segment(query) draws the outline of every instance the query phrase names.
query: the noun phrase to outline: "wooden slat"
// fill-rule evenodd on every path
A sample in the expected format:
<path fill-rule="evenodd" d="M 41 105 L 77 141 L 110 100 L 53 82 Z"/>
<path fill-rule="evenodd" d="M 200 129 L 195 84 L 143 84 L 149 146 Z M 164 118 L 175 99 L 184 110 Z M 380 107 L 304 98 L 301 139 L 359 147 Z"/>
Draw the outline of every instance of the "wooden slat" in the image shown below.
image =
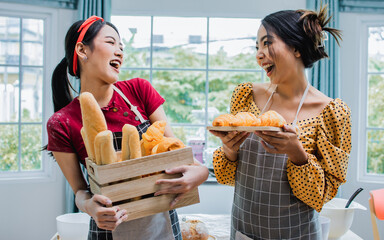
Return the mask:
<path fill-rule="evenodd" d="M 87 167 L 88 173 L 99 185 L 103 185 L 110 182 L 114 182 L 147 174 L 162 171 L 171 168 L 179 166 L 193 163 L 193 155 L 191 147 L 186 147 L 181 149 L 135 159 L 128 160 L 112 164 L 99 166 L 87 159 Z"/>
<path fill-rule="evenodd" d="M 142 178 L 118 183 L 112 185 L 100 186 L 96 185 L 91 178 L 90 179 L 91 189 L 92 193 L 95 193 L 94 190 L 99 194 L 103 195 L 111 199 L 112 202 L 120 201 L 122 200 L 129 199 L 149 194 L 154 193 L 164 187 L 164 185 L 159 185 L 155 184 L 156 180 L 161 179 L 166 179 L 177 178 L 181 177 L 181 174 L 177 174 L 171 175 L 162 173 L 159 174 Z M 96 186 L 93 186 L 94 183 Z"/>
<path fill-rule="evenodd" d="M 160 196 L 148 198 L 124 204 L 118 205 L 121 209 L 126 209 L 128 217 L 127 221 L 140 218 L 151 215 L 170 210 L 170 204 L 175 197 L 174 193 Z M 187 193 L 185 197 L 176 204 L 174 208 L 178 208 L 198 203 L 201 201 L 199 201 L 198 188 L 192 190 L 188 193 Z"/>

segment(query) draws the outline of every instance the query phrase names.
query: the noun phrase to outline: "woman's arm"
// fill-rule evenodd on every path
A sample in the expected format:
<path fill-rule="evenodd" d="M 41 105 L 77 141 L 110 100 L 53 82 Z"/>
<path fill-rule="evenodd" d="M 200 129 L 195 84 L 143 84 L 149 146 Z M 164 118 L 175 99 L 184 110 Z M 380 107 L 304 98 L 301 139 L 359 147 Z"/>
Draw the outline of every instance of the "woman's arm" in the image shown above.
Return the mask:
<path fill-rule="evenodd" d="M 80 211 L 84 212 L 91 216 L 96 222 L 99 228 L 102 228 L 108 230 L 113 230 L 123 221 L 127 218 L 126 210 L 121 210 L 117 207 L 112 207 L 112 203 L 110 199 L 104 196 L 100 195 L 93 195 L 88 191 L 87 184 L 83 176 L 76 154 L 72 153 L 58 152 L 52 152 L 55 158 L 64 175 L 71 187 L 75 195 L 75 199 L 76 205 Z"/>
<path fill-rule="evenodd" d="M 181 178 L 171 179 L 161 179 L 156 182 L 158 184 L 169 184 L 166 188 L 159 191 L 155 193 L 155 195 L 170 194 L 168 193 L 178 194 L 177 196 L 171 204 L 172 208 L 178 201 L 184 197 L 186 193 L 195 188 L 204 182 L 208 177 L 209 172 L 206 166 L 200 164 L 198 161 L 194 160 L 194 164 L 189 166 L 190 165 L 185 165 L 178 167 L 166 170 L 166 174 L 171 174 L 182 173 L 183 176 Z M 149 116 L 151 123 L 161 120 L 168 121 L 162 105 Z M 167 123 L 164 135 L 167 137 L 175 137 L 170 126 L 167 121 Z"/>

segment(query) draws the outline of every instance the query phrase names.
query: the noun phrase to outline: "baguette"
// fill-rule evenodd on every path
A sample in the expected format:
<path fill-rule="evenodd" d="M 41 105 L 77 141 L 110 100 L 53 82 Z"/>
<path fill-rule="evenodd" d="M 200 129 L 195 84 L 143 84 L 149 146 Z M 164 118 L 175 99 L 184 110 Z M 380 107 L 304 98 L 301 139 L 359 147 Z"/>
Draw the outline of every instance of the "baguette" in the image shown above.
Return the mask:
<path fill-rule="evenodd" d="M 95 154 L 95 158 L 96 164 L 100 165 L 104 165 L 113 163 L 117 162 L 117 157 L 116 152 L 113 145 L 113 135 L 111 131 L 110 130 L 107 130 L 100 132 L 96 135 L 94 145 L 96 151 Z"/>
<path fill-rule="evenodd" d="M 135 126 L 129 124 L 125 124 L 123 127 L 122 132 L 122 150 L 121 159 L 122 161 L 130 159 L 139 158 L 142 156 L 141 152 L 140 139 L 139 134 Z"/>
<path fill-rule="evenodd" d="M 85 132 L 82 135 L 84 143 L 88 142 L 88 148 L 87 150 L 88 156 L 91 160 L 95 161 L 95 138 L 97 134 L 103 131 L 107 130 L 107 126 L 106 121 L 102 112 L 96 100 L 92 94 L 88 92 L 81 93 L 79 98 L 81 110 L 83 127 Z M 85 135 L 86 139 L 84 139 Z"/>

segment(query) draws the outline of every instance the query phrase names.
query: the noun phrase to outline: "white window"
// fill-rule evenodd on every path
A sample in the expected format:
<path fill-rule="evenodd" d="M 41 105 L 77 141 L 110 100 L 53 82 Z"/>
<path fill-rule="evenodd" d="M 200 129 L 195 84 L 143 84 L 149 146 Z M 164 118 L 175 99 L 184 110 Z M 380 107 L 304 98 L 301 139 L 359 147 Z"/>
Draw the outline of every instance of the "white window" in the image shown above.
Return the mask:
<path fill-rule="evenodd" d="M 366 67 L 367 67 L 366 77 L 367 93 L 367 122 L 366 126 L 367 146 L 366 174 L 380 175 L 384 176 L 384 93 L 384 22 L 376 25 L 371 25 L 367 27 L 368 35 L 367 50 L 368 48 L 367 61 Z"/>
<path fill-rule="evenodd" d="M 362 82 L 360 91 L 361 99 L 360 107 L 362 111 L 358 122 L 359 130 L 359 137 L 362 143 L 359 147 L 360 151 L 359 157 L 360 173 L 360 179 L 368 181 L 384 181 L 384 90 L 384 21 L 362 21 L 361 26 L 361 42 L 362 52 L 361 50 L 360 69 Z"/>
<path fill-rule="evenodd" d="M 46 14 L 30 13 L 22 13 L 3 10 L 0 13 L 0 180 L 11 179 L 40 179 L 49 175 L 51 165 L 45 153 L 41 151 L 45 138 L 45 110 L 47 105 L 44 91 L 47 80 L 46 53 L 49 28 L 48 20 L 53 18 Z"/>
<path fill-rule="evenodd" d="M 245 82 L 264 82 L 267 78 L 261 68 L 257 65 L 255 48 L 257 30 L 260 24 L 260 19 L 250 18 L 223 18 L 189 17 L 139 16 L 112 16 L 112 22 L 119 30 L 125 46 L 125 60 L 120 78 L 122 80 L 138 77 L 148 79 L 159 93 L 165 98 L 164 108 L 176 136 L 192 148 L 196 158 L 212 169 L 212 151 L 222 144 L 219 139 L 206 131 L 206 126 L 211 125 L 213 118 L 222 113 L 228 113 L 231 95 L 236 85 Z"/>

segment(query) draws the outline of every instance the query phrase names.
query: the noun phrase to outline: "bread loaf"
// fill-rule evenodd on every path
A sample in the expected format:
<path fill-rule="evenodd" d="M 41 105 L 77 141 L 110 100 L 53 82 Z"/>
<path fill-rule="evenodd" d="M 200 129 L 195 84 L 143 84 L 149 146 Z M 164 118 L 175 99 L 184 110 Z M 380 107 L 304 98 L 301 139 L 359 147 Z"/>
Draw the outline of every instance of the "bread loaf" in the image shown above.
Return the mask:
<path fill-rule="evenodd" d="M 257 117 L 253 114 L 249 112 L 238 112 L 235 116 L 229 123 L 230 126 L 257 126 L 260 122 Z"/>
<path fill-rule="evenodd" d="M 157 121 L 152 124 L 152 125 L 148 127 L 147 131 L 142 136 L 141 144 L 142 146 L 142 155 L 145 156 L 150 155 L 152 151 L 152 148 L 158 144 L 164 137 L 165 128 L 166 124 L 166 121 Z"/>
<path fill-rule="evenodd" d="M 183 240 L 207 240 L 209 237 L 209 233 L 204 223 L 198 220 L 188 220 L 185 222 L 181 222 L 180 226 Z"/>
<path fill-rule="evenodd" d="M 280 114 L 273 110 L 270 110 L 266 112 L 259 117 L 261 121 L 261 125 L 264 126 L 283 127 L 286 123 L 286 121 Z"/>
<path fill-rule="evenodd" d="M 139 134 L 137 128 L 134 126 L 129 124 L 125 124 L 123 127 L 122 132 L 122 149 L 121 160 L 125 160 L 137 158 L 140 158 L 142 155 L 141 151 Z"/>
<path fill-rule="evenodd" d="M 176 138 L 166 137 L 165 137 L 160 141 L 161 142 L 154 147 L 153 148 L 151 153 L 152 155 L 155 154 L 170 151 L 182 148 L 186 147 L 185 146 L 181 140 Z"/>
<path fill-rule="evenodd" d="M 94 150 L 95 142 L 95 138 L 97 134 L 103 131 L 107 130 L 107 126 L 106 121 L 102 112 L 96 100 L 91 93 L 87 92 L 81 93 L 79 98 L 81 110 L 83 127 L 84 129 L 82 136 L 83 137 L 84 143 L 88 142 L 86 145 L 88 156 L 92 161 L 95 161 L 95 148 Z M 84 139 L 85 135 L 86 139 Z"/>
<path fill-rule="evenodd" d="M 100 165 L 104 165 L 113 163 L 117 162 L 117 157 L 116 152 L 113 145 L 113 135 L 111 131 L 110 130 L 106 130 L 101 132 L 100 132 L 96 135 L 95 140 L 95 150 L 96 150 L 95 154 L 95 158 L 96 164 Z"/>
<path fill-rule="evenodd" d="M 229 124 L 230 122 L 235 120 L 235 116 L 232 114 L 222 114 L 215 118 L 212 124 L 214 126 L 230 126 Z"/>

